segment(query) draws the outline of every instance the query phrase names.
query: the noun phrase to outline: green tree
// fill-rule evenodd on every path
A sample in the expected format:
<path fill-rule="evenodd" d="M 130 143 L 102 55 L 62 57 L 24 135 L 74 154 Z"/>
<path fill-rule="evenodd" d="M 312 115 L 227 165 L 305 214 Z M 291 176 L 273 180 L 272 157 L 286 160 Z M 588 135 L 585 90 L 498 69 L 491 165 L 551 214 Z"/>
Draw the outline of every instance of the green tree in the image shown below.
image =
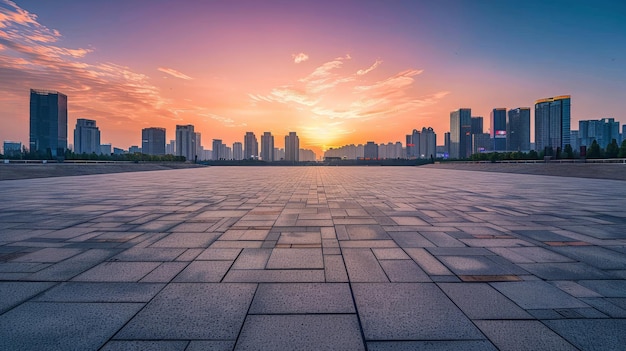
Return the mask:
<path fill-rule="evenodd" d="M 612 139 L 612 142 L 608 145 L 607 146 L 605 154 L 606 158 L 617 158 L 619 153 L 619 149 L 620 149 L 617 143 L 616 139 Z"/>
<path fill-rule="evenodd" d="M 602 153 L 599 145 L 596 140 L 593 140 L 592 144 L 591 145 L 587 151 L 587 158 L 600 158 L 602 157 Z"/>
<path fill-rule="evenodd" d="M 622 143 L 620 148 L 619 151 L 618 157 L 622 158 L 626 158 L 626 138 Z"/>
<path fill-rule="evenodd" d="M 530 150 L 528 154 L 528 158 L 531 159 L 540 159 L 540 155 L 538 154 L 536 150 Z"/>

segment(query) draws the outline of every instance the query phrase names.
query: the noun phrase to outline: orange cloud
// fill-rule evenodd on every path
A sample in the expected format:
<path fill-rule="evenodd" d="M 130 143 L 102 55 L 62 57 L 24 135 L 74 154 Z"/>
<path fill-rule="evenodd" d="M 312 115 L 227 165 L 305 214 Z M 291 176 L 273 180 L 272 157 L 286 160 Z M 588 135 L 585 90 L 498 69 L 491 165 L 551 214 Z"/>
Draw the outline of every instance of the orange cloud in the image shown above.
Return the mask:
<path fill-rule="evenodd" d="M 294 59 L 294 63 L 298 64 L 299 63 L 307 61 L 309 58 L 310 57 L 306 54 L 301 52 L 301 53 L 296 54 L 292 54 L 292 58 Z"/>
<path fill-rule="evenodd" d="M 186 80 L 192 80 L 193 78 L 180 72 L 170 68 L 159 67 L 157 70 L 172 76 L 178 78 Z"/>

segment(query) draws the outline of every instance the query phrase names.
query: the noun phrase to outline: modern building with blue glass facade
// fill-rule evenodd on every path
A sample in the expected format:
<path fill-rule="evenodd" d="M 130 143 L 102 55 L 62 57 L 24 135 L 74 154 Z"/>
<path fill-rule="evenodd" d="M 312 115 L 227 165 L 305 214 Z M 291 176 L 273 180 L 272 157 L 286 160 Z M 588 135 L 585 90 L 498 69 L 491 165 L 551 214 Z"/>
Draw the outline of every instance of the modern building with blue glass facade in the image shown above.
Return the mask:
<path fill-rule="evenodd" d="M 472 152 L 472 139 L 471 130 L 472 124 L 471 109 L 467 108 L 463 108 L 450 112 L 450 153 L 449 157 L 452 159 L 459 159 L 468 158 Z"/>
<path fill-rule="evenodd" d="M 490 115 L 491 128 L 490 132 L 490 136 L 493 141 L 493 151 L 506 151 L 507 147 L 506 115 L 506 108 L 494 108 Z"/>
<path fill-rule="evenodd" d="M 566 145 L 570 144 L 571 104 L 571 95 L 563 95 L 554 97 L 537 100 L 535 104 L 535 147 L 537 151 L 542 151 L 553 152 L 558 149 L 563 150 Z"/>
<path fill-rule="evenodd" d="M 67 96 L 61 93 L 54 91 L 40 90 L 30 89 L 30 137 L 29 142 L 30 152 L 39 153 L 51 157 L 63 156 L 67 147 Z"/>
<path fill-rule="evenodd" d="M 526 152 L 530 150 L 530 107 L 522 107 L 520 108 L 512 109 L 508 111 L 507 129 L 506 127 L 507 135 L 507 151 L 522 151 Z"/>

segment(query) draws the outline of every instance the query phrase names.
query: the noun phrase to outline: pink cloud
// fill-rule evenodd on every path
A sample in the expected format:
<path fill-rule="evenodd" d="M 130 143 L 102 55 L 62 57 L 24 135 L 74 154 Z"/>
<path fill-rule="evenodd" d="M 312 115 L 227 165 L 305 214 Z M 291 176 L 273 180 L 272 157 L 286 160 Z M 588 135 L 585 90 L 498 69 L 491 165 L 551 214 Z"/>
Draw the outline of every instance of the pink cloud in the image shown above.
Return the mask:
<path fill-rule="evenodd" d="M 178 78 L 186 80 L 192 80 L 193 78 L 182 73 L 176 70 L 169 68 L 159 67 L 157 70 L 172 76 Z"/>
<path fill-rule="evenodd" d="M 307 61 L 309 58 L 310 57 L 306 54 L 302 52 L 297 54 L 292 54 L 292 58 L 294 59 L 294 63 L 298 64 L 299 63 Z"/>

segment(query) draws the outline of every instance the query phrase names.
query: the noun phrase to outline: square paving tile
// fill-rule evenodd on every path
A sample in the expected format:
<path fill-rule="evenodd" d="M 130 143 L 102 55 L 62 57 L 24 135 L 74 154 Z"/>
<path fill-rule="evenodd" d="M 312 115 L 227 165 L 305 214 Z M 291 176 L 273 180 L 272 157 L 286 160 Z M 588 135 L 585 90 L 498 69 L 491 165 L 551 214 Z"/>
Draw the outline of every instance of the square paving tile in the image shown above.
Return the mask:
<path fill-rule="evenodd" d="M 266 266 L 267 269 L 322 269 L 324 268 L 321 248 L 274 248 Z"/>
<path fill-rule="evenodd" d="M 578 299 L 571 296 L 547 282 L 539 281 L 525 281 L 523 282 L 510 282 L 490 283 L 493 287 L 512 300 L 521 307 L 525 309 L 541 309 L 564 308 L 583 308 L 590 307 Z"/>
<path fill-rule="evenodd" d="M 465 315 L 448 298 L 435 284 L 429 283 L 354 283 L 353 291 L 358 311 L 366 340 L 442 340 L 483 339 L 482 335 Z"/>
<path fill-rule="evenodd" d="M 356 315 L 350 314 L 347 315 L 251 315 L 247 317 L 236 346 L 234 350 L 257 350 L 261 348 L 271 350 L 302 350 L 306 349 L 325 350 L 365 350 Z"/>
<path fill-rule="evenodd" d="M 171 283 L 162 291 L 115 336 L 116 339 L 168 339 L 235 340 L 242 324 L 256 288 L 256 284 L 222 284 L 200 283 Z"/>
<path fill-rule="evenodd" d="M 72 279 L 75 281 L 112 282 L 133 282 L 138 281 L 157 267 L 160 263 L 156 262 L 104 262 L 85 272 Z"/>
<path fill-rule="evenodd" d="M 499 349 L 506 350 L 526 350 L 530 351 L 539 350 L 578 350 L 574 346 L 557 334 L 538 321 L 513 321 L 501 320 L 499 321 L 475 321 L 476 324 Z"/>
<path fill-rule="evenodd" d="M 249 312 L 251 314 L 300 314 L 343 313 L 355 313 L 350 288 L 347 283 L 295 283 L 287 284 L 280 283 L 276 284 L 260 284 L 256 293 Z"/>

